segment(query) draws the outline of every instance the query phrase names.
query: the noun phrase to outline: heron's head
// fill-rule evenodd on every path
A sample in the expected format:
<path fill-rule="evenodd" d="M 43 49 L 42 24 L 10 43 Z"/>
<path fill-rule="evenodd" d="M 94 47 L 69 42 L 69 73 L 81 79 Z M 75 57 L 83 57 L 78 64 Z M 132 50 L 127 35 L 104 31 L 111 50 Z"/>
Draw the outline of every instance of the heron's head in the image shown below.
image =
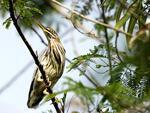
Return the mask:
<path fill-rule="evenodd" d="M 57 34 L 52 28 L 43 26 L 42 24 L 38 22 L 37 25 L 41 28 L 45 35 L 49 43 L 51 39 L 55 39 L 59 41 L 59 38 Z"/>

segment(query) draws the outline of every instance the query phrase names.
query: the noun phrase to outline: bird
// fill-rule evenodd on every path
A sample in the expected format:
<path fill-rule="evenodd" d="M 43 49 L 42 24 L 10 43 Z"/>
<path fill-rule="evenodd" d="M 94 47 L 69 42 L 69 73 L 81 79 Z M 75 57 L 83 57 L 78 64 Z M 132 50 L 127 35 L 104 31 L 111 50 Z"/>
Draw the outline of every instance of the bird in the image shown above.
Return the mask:
<path fill-rule="evenodd" d="M 43 26 L 40 22 L 36 22 L 36 23 L 39 27 L 43 31 L 48 42 L 48 46 L 47 47 L 39 57 L 40 58 L 38 58 L 40 62 L 43 67 L 43 69 L 45 72 L 46 78 L 49 83 L 49 87 L 51 90 L 62 75 L 64 70 L 65 62 L 65 50 L 63 44 L 62 44 L 58 35 L 51 27 L 47 27 Z M 48 94 L 47 87 L 44 81 L 43 76 L 42 76 L 38 67 L 37 66 L 33 75 L 33 79 L 30 86 L 27 103 L 28 108 L 36 108 L 46 95 Z"/>

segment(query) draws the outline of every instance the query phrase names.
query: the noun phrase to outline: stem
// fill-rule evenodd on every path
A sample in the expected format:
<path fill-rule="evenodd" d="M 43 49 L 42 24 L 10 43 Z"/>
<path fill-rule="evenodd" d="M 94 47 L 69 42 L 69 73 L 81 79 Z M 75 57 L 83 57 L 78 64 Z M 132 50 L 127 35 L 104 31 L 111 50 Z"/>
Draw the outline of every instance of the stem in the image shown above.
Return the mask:
<path fill-rule="evenodd" d="M 129 36 L 133 36 L 131 34 L 124 31 L 111 26 L 112 25 L 108 25 L 110 24 L 104 23 L 102 22 L 91 18 L 81 14 L 79 12 L 72 10 L 59 2 L 55 0 L 49 0 L 49 2 L 51 2 L 67 10 L 73 14 L 75 14 L 86 20 L 96 24 L 98 24 L 110 29 L 115 30 L 113 31 L 119 32 L 123 34 Z"/>
<path fill-rule="evenodd" d="M 76 69 L 82 73 L 83 73 L 86 78 L 96 87 L 98 87 L 98 85 L 86 74 L 83 70 L 78 67 Z M 70 64 L 71 62 L 67 57 L 66 59 Z"/>
<path fill-rule="evenodd" d="M 52 94 L 52 91 L 49 86 L 48 88 L 49 85 L 49 82 L 47 81 L 45 71 L 44 72 L 43 67 L 40 63 L 38 59 L 38 58 L 34 52 L 32 48 L 26 39 L 19 26 L 17 22 L 17 20 L 14 13 L 13 4 L 12 0 L 9 0 L 9 10 L 10 16 L 12 19 L 13 23 L 15 27 L 18 32 L 18 33 L 26 46 L 28 49 L 33 58 L 35 63 L 38 67 L 42 75 L 44 81 L 47 87 L 50 94 Z M 55 101 L 55 97 L 51 99 L 55 108 L 57 112 L 57 113 L 61 113 L 60 109 L 59 109 L 58 105 Z"/>
<path fill-rule="evenodd" d="M 36 31 L 36 28 L 35 30 L 32 26 L 31 28 L 40 39 L 42 43 L 46 46 L 48 46 L 48 45 L 44 40 L 40 34 Z"/>
<path fill-rule="evenodd" d="M 104 31 L 106 40 L 107 51 L 109 64 L 109 70 L 111 73 L 112 67 L 111 58 L 111 54 L 109 41 L 108 32 L 106 27 L 104 27 Z M 104 23 L 108 24 L 107 23 L 107 22 L 104 10 L 104 6 L 102 4 L 102 16 Z M 101 0 L 101 5 L 103 2 L 103 0 Z"/>

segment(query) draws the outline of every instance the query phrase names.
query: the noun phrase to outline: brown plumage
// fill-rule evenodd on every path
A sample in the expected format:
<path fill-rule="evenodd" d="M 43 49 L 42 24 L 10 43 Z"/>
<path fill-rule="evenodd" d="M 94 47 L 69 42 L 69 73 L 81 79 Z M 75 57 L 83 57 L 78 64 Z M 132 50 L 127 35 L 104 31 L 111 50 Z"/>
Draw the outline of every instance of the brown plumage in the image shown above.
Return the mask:
<path fill-rule="evenodd" d="M 43 31 L 46 37 L 48 42 L 48 46 L 41 56 L 39 58 L 40 63 L 43 65 L 43 68 L 46 74 L 46 77 L 49 82 L 50 86 L 50 88 L 54 88 L 53 87 L 59 79 L 61 76 L 63 72 L 65 63 L 65 50 L 59 38 L 59 37 L 55 31 L 51 28 L 45 28 L 42 24 L 38 23 L 38 25 Z M 46 87 L 46 86 L 43 79 L 41 74 L 38 68 L 38 66 L 35 71 L 33 80 L 32 80 L 29 92 L 27 105 L 29 108 L 33 108 L 37 106 L 46 94 L 45 95 Z"/>

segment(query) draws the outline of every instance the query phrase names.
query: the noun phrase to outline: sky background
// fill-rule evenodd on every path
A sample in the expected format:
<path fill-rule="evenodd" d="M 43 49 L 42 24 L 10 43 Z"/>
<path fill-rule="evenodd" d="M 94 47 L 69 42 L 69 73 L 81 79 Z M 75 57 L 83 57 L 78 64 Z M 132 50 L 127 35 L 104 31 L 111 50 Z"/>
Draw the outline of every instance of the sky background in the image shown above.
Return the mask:
<path fill-rule="evenodd" d="M 6 29 L 3 25 L 4 20 L 9 17 L 7 15 L 4 19 L 0 18 L 0 39 L 1 37 L 0 46 L 0 50 L 1 54 L 0 59 L 0 79 L 1 77 L 0 84 L 0 89 L 17 73 L 28 63 L 32 60 L 32 58 L 28 50 L 19 36 L 12 23 L 9 29 Z M 41 111 L 46 111 L 47 107 L 50 104 L 46 104 L 35 110 L 36 109 L 28 109 L 26 104 L 28 95 L 28 92 L 33 75 L 34 70 L 36 65 L 32 64 L 24 73 L 19 75 L 20 77 L 7 89 L 3 91 L 0 95 L 0 111 L 3 113 L 41 113 Z M 89 49 L 94 47 L 94 45 L 97 45 L 97 42 L 88 38 L 81 34 L 77 31 L 75 30 L 70 31 L 72 32 L 66 33 L 67 34 L 62 37 L 62 43 L 64 44 L 66 51 L 66 57 L 70 59 L 71 59 L 78 55 L 88 53 Z M 24 34 L 34 50 L 35 51 L 39 54 L 45 47 L 40 41 L 38 37 L 35 34 L 28 31 L 23 31 Z M 74 77 L 74 79 L 78 79 L 78 71 L 67 72 L 66 67 L 65 69 L 64 73 L 59 83 L 58 82 L 55 88 L 54 86 L 54 90 L 61 90 L 60 82 L 63 81 L 64 76 Z M 70 25 L 66 24 L 68 25 L 63 27 L 59 34 L 59 35 L 64 34 L 62 33 L 69 29 L 73 26 L 70 23 Z M 39 30 L 38 32 L 45 38 L 43 32 Z M 58 17 L 65 20 L 66 21 L 63 17 Z M 69 64 L 66 61 L 66 66 Z"/>

